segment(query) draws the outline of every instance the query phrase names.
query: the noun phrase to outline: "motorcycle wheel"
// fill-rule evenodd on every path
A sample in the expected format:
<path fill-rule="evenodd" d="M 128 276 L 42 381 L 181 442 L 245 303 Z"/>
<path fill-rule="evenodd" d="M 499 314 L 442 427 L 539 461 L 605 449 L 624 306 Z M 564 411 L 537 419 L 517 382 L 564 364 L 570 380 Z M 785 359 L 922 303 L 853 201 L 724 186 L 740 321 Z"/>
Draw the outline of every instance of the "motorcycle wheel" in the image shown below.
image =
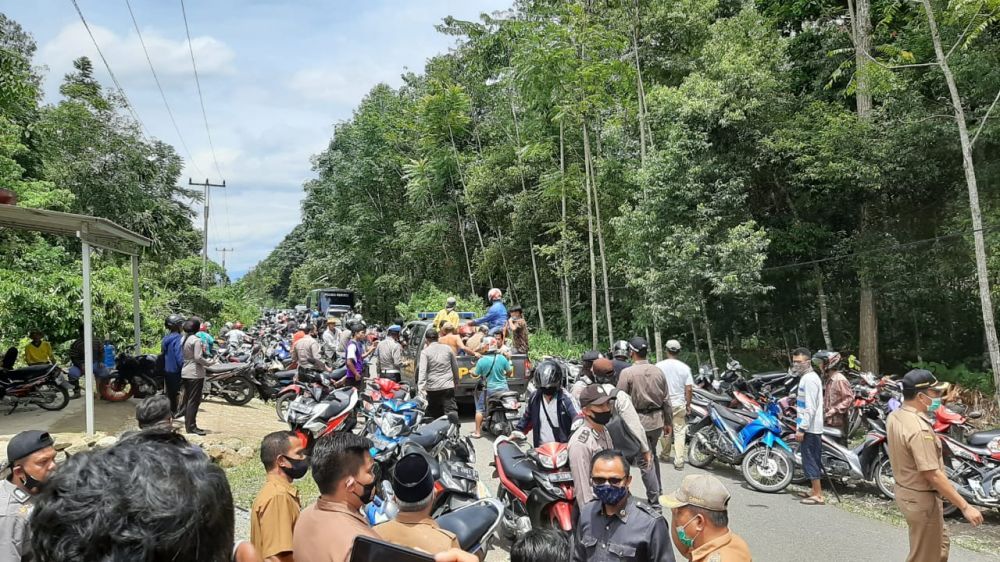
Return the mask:
<path fill-rule="evenodd" d="M 741 466 L 744 478 L 750 486 L 759 491 L 767 493 L 774 493 L 785 489 L 791 482 L 794 469 L 794 462 L 791 456 L 782 449 L 766 447 L 762 445 L 754 446 L 744 457 Z"/>
<path fill-rule="evenodd" d="M 69 395 L 66 389 L 60 386 L 49 383 L 45 383 L 35 388 L 31 395 L 31 402 L 37 404 L 40 408 L 50 411 L 56 411 L 65 408 L 69 401 Z M 40 396 L 40 400 L 35 398 Z"/>
<path fill-rule="evenodd" d="M 792 450 L 792 457 L 795 464 L 793 474 L 792 483 L 798 485 L 805 485 L 809 484 L 809 480 L 806 476 L 801 466 L 798 450 L 800 445 L 792 439 L 789 445 Z"/>
<path fill-rule="evenodd" d="M 894 488 L 895 482 L 891 465 L 887 455 L 883 455 L 876 465 L 873 476 L 874 481 L 880 493 L 890 500 L 894 499 Z"/>
<path fill-rule="evenodd" d="M 292 391 L 287 391 L 280 394 L 275 398 L 275 410 L 279 421 L 287 422 L 287 415 L 289 406 L 295 399 L 298 395 Z"/>
<path fill-rule="evenodd" d="M 707 440 L 709 432 L 714 430 L 710 427 L 697 431 L 691 438 L 688 448 L 688 463 L 693 466 L 699 468 L 704 468 L 711 464 L 714 459 L 714 455 L 709 451 L 703 440 Z"/>
<path fill-rule="evenodd" d="M 103 381 L 99 381 L 98 384 L 99 391 L 103 399 L 110 402 L 120 402 L 125 401 L 133 397 L 134 393 L 134 387 L 125 377 L 116 377 Z"/>
<path fill-rule="evenodd" d="M 256 390 L 252 382 L 243 376 L 239 376 L 232 379 L 223 384 L 220 392 L 223 398 L 231 404 L 241 406 L 250 402 L 254 397 Z"/>

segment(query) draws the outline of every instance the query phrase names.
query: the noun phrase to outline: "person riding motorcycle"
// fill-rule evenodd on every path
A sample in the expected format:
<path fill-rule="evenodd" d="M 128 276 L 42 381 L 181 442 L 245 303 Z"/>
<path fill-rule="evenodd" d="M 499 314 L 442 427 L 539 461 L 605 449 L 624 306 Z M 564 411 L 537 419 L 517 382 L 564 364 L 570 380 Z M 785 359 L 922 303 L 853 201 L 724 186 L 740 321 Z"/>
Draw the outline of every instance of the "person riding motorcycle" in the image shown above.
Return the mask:
<path fill-rule="evenodd" d="M 511 437 L 522 440 L 528 430 L 533 432 L 533 446 L 537 447 L 544 443 L 551 442 L 566 443 L 572 433 L 573 420 L 579 413 L 573 399 L 562 387 L 565 376 L 564 367 L 561 362 L 553 359 L 545 359 L 536 366 L 533 373 L 533 381 L 536 389 L 529 399 L 523 415 Z"/>

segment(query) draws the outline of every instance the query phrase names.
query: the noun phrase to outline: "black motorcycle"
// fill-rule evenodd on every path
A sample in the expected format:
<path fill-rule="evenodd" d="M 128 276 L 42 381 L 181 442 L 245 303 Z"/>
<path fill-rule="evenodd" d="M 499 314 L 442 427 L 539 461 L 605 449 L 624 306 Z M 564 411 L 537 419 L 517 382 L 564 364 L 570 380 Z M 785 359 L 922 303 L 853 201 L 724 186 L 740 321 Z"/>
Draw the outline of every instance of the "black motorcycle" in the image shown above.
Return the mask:
<path fill-rule="evenodd" d="M 144 355 L 134 356 L 123 353 L 117 356 L 115 369 L 111 371 L 107 379 L 99 381 L 99 393 L 103 399 L 112 402 L 124 401 L 134 397 L 140 399 L 163 392 L 165 387 L 164 377 L 156 372 L 156 355 Z"/>
<path fill-rule="evenodd" d="M 17 350 L 12 348 L 6 354 L 0 367 L 0 402 L 11 407 L 8 415 L 14 412 L 21 404 L 34 404 L 43 409 L 53 411 L 65 408 L 69 402 L 68 383 L 62 370 L 56 365 L 37 365 L 14 369 L 13 365 L 17 357 Z"/>

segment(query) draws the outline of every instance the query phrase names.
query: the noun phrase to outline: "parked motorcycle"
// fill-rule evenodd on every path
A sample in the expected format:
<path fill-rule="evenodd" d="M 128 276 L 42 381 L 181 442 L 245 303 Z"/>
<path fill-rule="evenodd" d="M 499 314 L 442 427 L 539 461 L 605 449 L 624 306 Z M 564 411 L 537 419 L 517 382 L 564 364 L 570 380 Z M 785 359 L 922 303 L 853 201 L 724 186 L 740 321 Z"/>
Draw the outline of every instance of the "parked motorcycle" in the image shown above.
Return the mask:
<path fill-rule="evenodd" d="M 115 402 L 124 401 L 134 397 L 141 399 L 164 391 L 165 385 L 164 378 L 156 373 L 156 355 L 133 356 L 122 353 L 117 356 L 115 369 L 110 372 L 109 376 L 105 379 L 98 381 L 98 387 L 101 397 L 108 401 Z"/>
<path fill-rule="evenodd" d="M 504 506 L 502 529 L 507 538 L 522 536 L 533 528 L 548 527 L 568 532 L 573 531 L 574 484 L 568 461 L 568 445 L 560 443 L 546 443 L 533 450 L 523 451 L 507 437 L 498 437 L 494 443 L 494 460 L 492 464 L 496 469 L 496 476 L 500 482 L 496 496 Z"/>
<path fill-rule="evenodd" d="M 68 383 L 62 370 L 56 365 L 37 365 L 16 369 L 12 368 L 17 356 L 16 349 L 14 353 L 8 352 L 0 369 L 0 398 L 3 404 L 11 407 L 7 414 L 12 414 L 21 404 L 34 404 L 45 410 L 54 411 L 64 409 L 69 402 Z"/>
<path fill-rule="evenodd" d="M 484 428 L 495 436 L 509 436 L 513 430 L 513 421 L 520 419 L 520 411 L 519 392 L 511 390 L 488 393 L 485 406 L 484 421 Z M 477 390 L 481 393 L 485 390 Z"/>
<path fill-rule="evenodd" d="M 306 449 L 310 451 L 319 437 L 335 432 L 351 432 L 356 425 L 356 417 L 355 408 L 358 403 L 358 393 L 354 389 L 336 390 L 323 396 L 311 391 L 302 393 L 288 405 L 287 422 L 291 430 L 300 434 L 306 439 Z"/>
<path fill-rule="evenodd" d="M 251 377 L 252 365 L 244 363 L 219 363 L 206 367 L 206 377 L 203 389 L 204 396 L 220 396 L 231 404 L 241 406 L 250 402 L 256 394 L 256 386 Z"/>
<path fill-rule="evenodd" d="M 960 441 L 948 435 L 938 435 L 942 442 L 946 473 L 958 492 L 970 503 L 985 508 L 1000 509 L 1000 428 L 970 434 Z M 956 506 L 946 502 L 944 509 L 946 517 L 958 511 Z"/>

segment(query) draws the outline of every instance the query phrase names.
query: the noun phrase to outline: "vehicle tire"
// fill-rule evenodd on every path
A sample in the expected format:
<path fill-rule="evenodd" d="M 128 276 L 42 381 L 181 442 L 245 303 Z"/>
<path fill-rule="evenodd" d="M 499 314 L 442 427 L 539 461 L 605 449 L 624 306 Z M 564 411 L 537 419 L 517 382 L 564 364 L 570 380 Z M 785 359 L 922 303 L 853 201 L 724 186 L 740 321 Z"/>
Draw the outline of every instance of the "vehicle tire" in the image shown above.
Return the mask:
<path fill-rule="evenodd" d="M 704 468 L 710 465 L 714 459 L 714 455 L 709 451 L 703 440 L 709 439 L 710 431 L 715 431 L 714 427 L 707 427 L 697 432 L 692 436 L 688 449 L 687 460 L 690 465 L 699 468 Z"/>
<path fill-rule="evenodd" d="M 882 495 L 891 500 L 895 498 L 894 489 L 895 482 L 891 465 L 887 455 L 883 455 L 877 463 L 873 473 L 873 479 L 877 488 Z"/>
<path fill-rule="evenodd" d="M 943 517 L 948 518 L 960 513 L 959 509 L 953 504 L 945 500 L 943 503 Z"/>
<path fill-rule="evenodd" d="M 128 400 L 133 397 L 135 389 L 134 385 L 126 378 L 116 376 L 109 379 L 101 380 L 97 382 L 99 395 L 105 400 L 109 402 L 120 402 Z"/>
<path fill-rule="evenodd" d="M 250 402 L 254 397 L 256 393 L 256 388 L 250 380 L 242 376 L 237 376 L 225 382 L 222 386 L 220 392 L 223 398 L 231 404 L 241 406 Z"/>
<path fill-rule="evenodd" d="M 287 422 L 287 416 L 289 405 L 299 396 L 294 391 L 290 390 L 278 395 L 275 399 L 275 410 L 279 421 Z"/>
<path fill-rule="evenodd" d="M 774 447 L 770 448 L 762 445 L 757 445 L 747 452 L 743 459 L 741 467 L 744 478 L 752 488 L 765 493 L 774 493 L 783 490 L 791 483 L 794 470 L 794 460 L 787 452 L 782 449 Z"/>
<path fill-rule="evenodd" d="M 155 381 L 145 375 L 136 375 L 132 381 L 133 397 L 141 399 L 156 395 L 159 390 L 158 386 Z"/>
<path fill-rule="evenodd" d="M 50 383 L 44 383 L 35 388 L 31 395 L 31 402 L 38 405 L 42 409 L 50 411 L 57 411 L 66 407 L 69 402 L 69 395 L 66 389 L 58 385 Z"/>
<path fill-rule="evenodd" d="M 798 485 L 808 485 L 810 480 L 806 477 L 801 465 L 801 459 L 798 455 L 799 444 L 792 439 L 788 446 L 792 449 L 792 457 L 794 465 L 793 474 L 791 483 Z"/>

